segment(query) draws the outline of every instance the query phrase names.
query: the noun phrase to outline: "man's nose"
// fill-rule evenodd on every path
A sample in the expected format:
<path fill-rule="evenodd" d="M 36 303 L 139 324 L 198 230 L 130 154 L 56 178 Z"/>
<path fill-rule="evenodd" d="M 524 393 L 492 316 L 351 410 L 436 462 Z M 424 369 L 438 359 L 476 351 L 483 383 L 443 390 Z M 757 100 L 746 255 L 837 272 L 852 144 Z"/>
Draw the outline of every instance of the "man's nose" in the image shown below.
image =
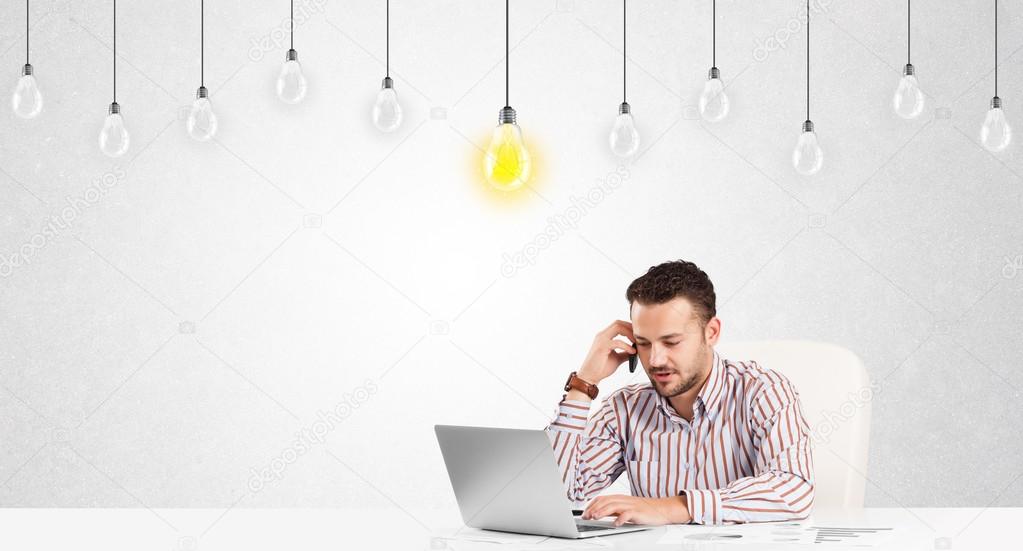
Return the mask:
<path fill-rule="evenodd" d="M 662 347 L 660 347 L 656 346 L 651 346 L 650 365 L 653 368 L 659 368 L 667 365 L 667 357 L 666 350 Z"/>

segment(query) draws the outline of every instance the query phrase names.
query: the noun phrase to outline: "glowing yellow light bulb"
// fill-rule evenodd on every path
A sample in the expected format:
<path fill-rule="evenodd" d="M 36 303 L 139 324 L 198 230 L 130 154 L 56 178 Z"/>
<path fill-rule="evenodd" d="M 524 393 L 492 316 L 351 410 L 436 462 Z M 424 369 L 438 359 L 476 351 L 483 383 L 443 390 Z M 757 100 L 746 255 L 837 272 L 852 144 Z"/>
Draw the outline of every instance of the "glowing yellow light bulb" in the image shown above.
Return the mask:
<path fill-rule="evenodd" d="M 500 111 L 499 118 L 499 124 L 494 131 L 484 159 L 484 167 L 485 175 L 490 185 L 502 191 L 514 191 L 527 183 L 531 173 L 531 157 L 523 142 L 520 128 L 515 123 L 515 110 L 507 106 Z"/>

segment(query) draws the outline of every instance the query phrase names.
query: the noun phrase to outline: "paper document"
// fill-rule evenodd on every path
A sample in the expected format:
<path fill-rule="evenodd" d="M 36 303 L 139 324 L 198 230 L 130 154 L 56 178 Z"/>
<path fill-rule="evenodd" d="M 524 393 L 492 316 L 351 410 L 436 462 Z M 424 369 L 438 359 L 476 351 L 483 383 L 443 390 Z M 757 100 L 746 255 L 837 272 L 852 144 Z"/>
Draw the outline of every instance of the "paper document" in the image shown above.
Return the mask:
<path fill-rule="evenodd" d="M 893 529 L 891 527 L 821 526 L 798 522 L 783 522 L 781 523 L 755 523 L 719 526 L 689 525 L 672 525 L 667 527 L 663 536 L 658 540 L 657 544 L 694 544 L 693 548 L 697 550 L 700 543 L 750 545 L 783 544 L 790 545 L 797 544 L 845 546 L 876 546 L 889 540 Z"/>

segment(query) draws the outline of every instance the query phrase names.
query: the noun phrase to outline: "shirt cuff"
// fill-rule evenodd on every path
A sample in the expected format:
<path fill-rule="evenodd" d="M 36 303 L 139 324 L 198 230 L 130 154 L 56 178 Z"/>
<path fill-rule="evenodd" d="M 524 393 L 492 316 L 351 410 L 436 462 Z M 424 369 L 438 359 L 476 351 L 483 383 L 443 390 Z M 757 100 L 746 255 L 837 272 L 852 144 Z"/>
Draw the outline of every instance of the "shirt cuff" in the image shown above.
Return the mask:
<path fill-rule="evenodd" d="M 581 401 L 569 400 L 566 399 L 561 401 L 558 405 L 556 417 L 550 426 L 553 430 L 563 431 L 575 434 L 581 434 L 585 430 L 588 419 L 588 415 L 590 407 L 590 403 Z"/>
<path fill-rule="evenodd" d="M 690 514 L 692 523 L 703 524 L 720 524 L 724 523 L 722 516 L 720 490 L 692 489 L 687 489 L 682 491 L 686 496 L 687 507 Z"/>

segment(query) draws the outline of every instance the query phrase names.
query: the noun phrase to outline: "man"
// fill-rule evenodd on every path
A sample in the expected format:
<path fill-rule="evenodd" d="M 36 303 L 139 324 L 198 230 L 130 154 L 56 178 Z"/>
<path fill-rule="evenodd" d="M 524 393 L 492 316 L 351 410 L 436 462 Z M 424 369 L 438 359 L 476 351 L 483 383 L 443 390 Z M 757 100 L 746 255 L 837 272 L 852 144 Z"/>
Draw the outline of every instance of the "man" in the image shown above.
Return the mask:
<path fill-rule="evenodd" d="M 619 320 L 598 333 L 580 369 L 571 375 L 556 418 L 547 428 L 570 500 L 577 502 L 589 499 L 626 472 L 633 495 L 609 495 L 593 498 L 582 515 L 586 520 L 615 516 L 615 525 L 684 523 L 719 524 L 800 519 L 809 516 L 815 494 L 808 425 L 802 415 L 797 391 L 783 375 L 750 361 L 735 362 L 721 358 L 715 350 L 722 324 L 716 316 L 715 293 L 708 275 L 691 262 L 675 261 L 653 266 L 626 289 L 632 323 Z M 609 395 L 591 419 L 587 416 L 598 383 L 612 374 L 632 353 L 637 353 L 651 383 L 630 385 Z"/>

